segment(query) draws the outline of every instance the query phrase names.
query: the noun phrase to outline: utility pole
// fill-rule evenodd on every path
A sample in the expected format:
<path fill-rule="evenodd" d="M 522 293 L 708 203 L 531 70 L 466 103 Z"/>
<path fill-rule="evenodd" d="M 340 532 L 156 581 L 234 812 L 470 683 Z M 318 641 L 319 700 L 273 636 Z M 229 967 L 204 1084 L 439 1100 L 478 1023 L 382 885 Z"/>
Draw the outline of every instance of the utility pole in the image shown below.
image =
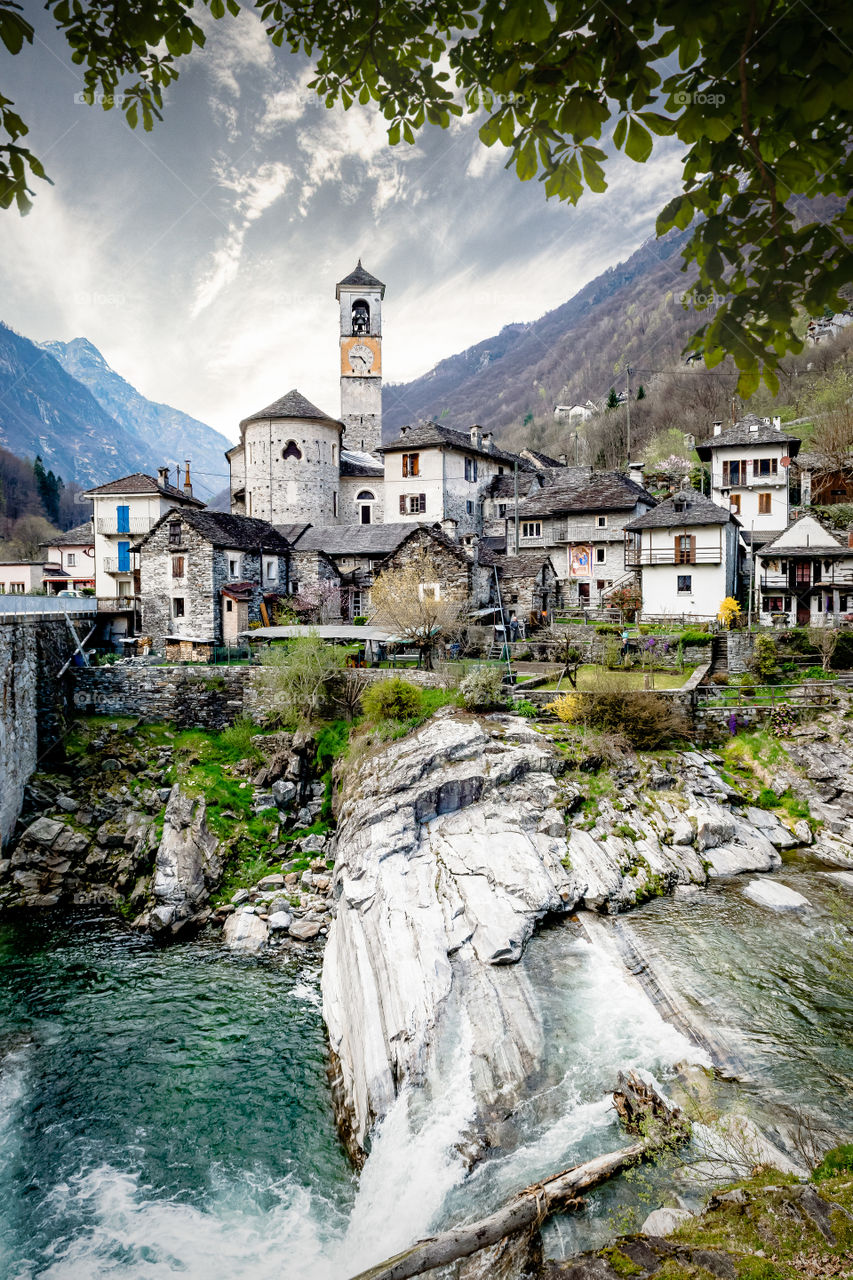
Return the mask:
<path fill-rule="evenodd" d="M 748 631 L 751 632 L 753 615 L 754 575 L 755 552 L 754 541 L 754 519 L 751 523 L 750 552 L 749 590 L 748 601 Z"/>
<path fill-rule="evenodd" d="M 519 494 L 518 471 L 518 463 L 516 459 L 514 463 L 514 554 L 519 555 Z"/>
<path fill-rule="evenodd" d="M 626 365 L 626 411 L 627 433 L 627 461 L 630 465 L 631 457 L 631 436 L 630 413 L 630 374 L 631 370 L 630 365 Z"/>

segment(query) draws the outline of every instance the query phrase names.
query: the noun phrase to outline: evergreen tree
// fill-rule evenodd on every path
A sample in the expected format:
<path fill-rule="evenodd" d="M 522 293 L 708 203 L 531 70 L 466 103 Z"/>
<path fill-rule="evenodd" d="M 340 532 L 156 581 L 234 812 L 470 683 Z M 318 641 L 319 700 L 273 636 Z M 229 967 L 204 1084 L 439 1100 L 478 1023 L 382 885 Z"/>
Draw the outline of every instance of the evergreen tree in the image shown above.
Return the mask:
<path fill-rule="evenodd" d="M 54 474 L 52 470 L 46 472 L 40 455 L 37 455 L 33 465 L 33 476 L 46 518 L 54 524 L 58 521 L 61 493 L 64 486 L 61 479 Z"/>
<path fill-rule="evenodd" d="M 606 404 L 606 409 L 613 409 L 618 407 L 619 401 L 615 388 L 611 387 L 609 393 Z"/>
<path fill-rule="evenodd" d="M 636 398 L 638 401 L 646 398 L 646 394 L 644 388 L 641 383 L 637 392 Z"/>

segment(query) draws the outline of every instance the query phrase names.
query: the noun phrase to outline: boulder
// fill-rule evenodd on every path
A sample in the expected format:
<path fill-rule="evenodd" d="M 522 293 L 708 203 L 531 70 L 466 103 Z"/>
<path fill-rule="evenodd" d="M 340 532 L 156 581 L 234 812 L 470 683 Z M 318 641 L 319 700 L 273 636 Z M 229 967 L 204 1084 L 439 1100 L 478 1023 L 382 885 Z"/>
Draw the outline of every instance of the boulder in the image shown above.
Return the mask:
<path fill-rule="evenodd" d="M 744 896 L 757 903 L 777 911 L 799 911 L 809 909 L 812 904 L 802 895 L 785 885 L 773 880 L 751 880 L 743 889 Z"/>
<path fill-rule="evenodd" d="M 268 940 L 268 928 L 266 923 L 253 911 L 243 909 L 228 916 L 224 924 L 223 937 L 225 943 L 232 951 L 257 952 L 264 948 Z"/>
<path fill-rule="evenodd" d="M 275 931 L 287 930 L 291 925 L 293 917 L 286 911 L 281 910 L 270 913 L 267 923 L 270 930 Z"/>
<path fill-rule="evenodd" d="M 281 779 L 272 784 L 271 792 L 275 805 L 281 810 L 285 810 L 289 808 L 295 800 L 297 793 L 297 787 L 295 783 L 285 779 Z"/>
<path fill-rule="evenodd" d="M 845 888 L 853 890 L 853 872 L 842 871 L 838 872 L 832 872 L 824 873 L 827 877 L 833 880 Z"/>
<path fill-rule="evenodd" d="M 305 919 L 291 921 L 288 930 L 290 936 L 295 939 L 301 941 L 307 941 L 316 938 L 320 932 L 321 926 L 318 922 Z"/>
<path fill-rule="evenodd" d="M 160 935 L 175 934 L 207 918 L 206 907 L 209 896 L 218 884 L 222 871 L 218 841 L 206 826 L 204 799 L 188 796 L 177 783 L 172 790 L 165 814 L 163 830 L 155 861 L 155 871 L 152 891 L 155 902 L 150 924 L 152 933 Z"/>
<path fill-rule="evenodd" d="M 259 880 L 257 887 L 260 891 L 267 891 L 282 888 L 285 882 L 285 877 L 279 873 L 272 873 Z"/>
<path fill-rule="evenodd" d="M 812 833 L 810 825 L 805 819 L 801 819 L 794 824 L 793 831 L 799 843 L 803 845 L 810 845 L 812 842 Z"/>
<path fill-rule="evenodd" d="M 662 1207 L 651 1212 L 644 1221 L 640 1229 L 642 1234 L 658 1237 L 665 1237 L 671 1235 L 683 1223 L 695 1217 L 690 1211 L 678 1208 Z"/>
<path fill-rule="evenodd" d="M 242 888 L 237 890 L 231 898 L 231 902 L 234 906 L 238 906 L 248 901 L 249 899 L 249 892 L 244 888 Z"/>

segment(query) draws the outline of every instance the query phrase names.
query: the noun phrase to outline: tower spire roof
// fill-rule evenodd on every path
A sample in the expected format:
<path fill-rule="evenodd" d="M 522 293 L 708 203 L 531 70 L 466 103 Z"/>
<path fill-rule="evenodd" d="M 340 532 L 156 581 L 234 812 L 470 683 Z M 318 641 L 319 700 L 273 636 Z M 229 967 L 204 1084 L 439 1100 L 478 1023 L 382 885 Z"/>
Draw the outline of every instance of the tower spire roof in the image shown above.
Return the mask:
<path fill-rule="evenodd" d="M 341 287 L 352 288 L 379 288 L 380 296 L 384 298 L 385 285 L 363 267 L 361 259 L 359 258 L 356 268 L 336 285 L 336 297 L 340 299 L 340 291 Z"/>

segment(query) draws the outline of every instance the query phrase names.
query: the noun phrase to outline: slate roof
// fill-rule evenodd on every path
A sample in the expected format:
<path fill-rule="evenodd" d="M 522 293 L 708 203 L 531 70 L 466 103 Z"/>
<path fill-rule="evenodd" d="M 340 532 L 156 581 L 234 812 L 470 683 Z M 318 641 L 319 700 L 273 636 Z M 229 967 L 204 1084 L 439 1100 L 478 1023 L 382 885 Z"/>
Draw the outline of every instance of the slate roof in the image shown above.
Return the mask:
<path fill-rule="evenodd" d="M 384 474 L 384 467 L 382 462 L 373 455 L 368 453 L 342 448 L 340 456 L 340 475 L 345 476 L 363 476 L 373 478 L 382 478 Z"/>
<path fill-rule="evenodd" d="M 319 550 L 332 557 L 339 556 L 365 555 L 383 557 L 392 553 L 410 533 L 424 526 L 407 522 L 395 522 L 386 524 L 315 526 L 308 527 L 297 540 L 294 550 Z M 281 530 L 290 526 L 277 526 Z"/>
<path fill-rule="evenodd" d="M 625 525 L 625 531 L 640 531 L 646 529 L 661 528 L 670 529 L 717 524 L 724 525 L 732 521 L 739 525 L 740 523 L 732 513 L 716 504 L 708 497 L 695 490 L 682 490 L 662 502 L 652 510 Z M 682 510 L 676 510 L 676 502 L 686 502 L 686 507 Z"/>
<path fill-rule="evenodd" d="M 109 482 L 87 491 L 84 496 L 101 495 L 126 495 L 155 493 L 173 500 L 179 500 L 186 504 L 204 509 L 205 505 L 200 499 L 187 496 L 182 490 L 168 483 L 161 484 L 158 479 L 143 473 L 134 473 L 128 476 Z"/>
<path fill-rule="evenodd" d="M 790 444 L 789 454 L 794 457 L 800 449 L 800 439 L 777 429 L 755 414 L 748 414 L 733 426 L 717 435 L 697 443 L 695 447 L 700 459 L 709 460 L 712 456 L 712 450 L 725 446 L 743 446 L 759 444 Z"/>
<path fill-rule="evenodd" d="M 339 300 L 339 291 L 341 287 L 354 287 L 377 288 L 381 290 L 380 297 L 384 297 L 385 285 L 363 267 L 360 257 L 356 268 L 336 285 L 336 296 Z"/>
<path fill-rule="evenodd" d="M 250 602 L 256 585 L 249 581 L 240 581 L 226 584 L 220 588 L 221 594 L 230 598 L 238 602 Z"/>
<path fill-rule="evenodd" d="M 853 548 L 848 547 L 844 541 L 833 533 L 821 526 L 821 534 L 827 538 L 825 542 L 799 546 L 791 544 L 779 544 L 779 538 L 805 520 L 815 521 L 814 517 L 804 515 L 795 520 L 783 531 L 774 535 L 772 540 L 756 550 L 756 556 L 763 556 L 779 558 L 794 556 L 809 556 L 817 558 L 845 553 L 853 556 Z"/>
<path fill-rule="evenodd" d="M 537 576 L 545 562 L 551 562 L 552 568 L 556 572 L 549 552 L 542 550 L 536 550 L 521 551 L 516 555 L 511 555 L 494 557 L 494 562 L 502 579 L 525 579 Z"/>
<path fill-rule="evenodd" d="M 213 546 L 241 551 L 256 552 L 260 549 L 266 553 L 285 554 L 290 551 L 290 543 L 274 526 L 264 520 L 221 512 L 192 510 L 179 512 L 181 522 L 186 524 Z M 165 523 L 175 519 L 178 513 L 166 512 L 138 544 L 140 548 L 146 545 L 156 531 Z"/>
<path fill-rule="evenodd" d="M 522 456 L 532 461 L 537 466 L 543 468 L 563 468 L 564 464 L 546 454 L 540 452 L 526 447 L 522 452 Z"/>
<path fill-rule="evenodd" d="M 448 446 L 480 456 L 492 458 L 511 465 L 518 462 L 520 471 L 531 471 L 532 465 L 518 455 L 507 453 L 496 448 L 489 450 L 483 447 L 478 447 L 473 443 L 469 434 L 447 427 L 434 421 L 422 424 L 408 427 L 396 438 L 380 448 L 380 453 L 423 448 Z"/>
<path fill-rule="evenodd" d="M 89 520 L 69 530 L 42 544 L 47 547 L 64 546 L 85 546 L 94 544 L 93 520 Z"/>
<path fill-rule="evenodd" d="M 656 500 L 645 488 L 632 479 L 619 472 L 603 472 L 590 475 L 587 468 L 566 467 L 566 478 L 557 480 L 540 492 L 528 497 L 519 507 L 519 515 L 523 517 L 536 516 L 555 516 L 567 513 L 632 510 L 639 501 L 654 505 Z"/>
<path fill-rule="evenodd" d="M 337 419 L 331 417 L 309 401 L 296 389 L 292 389 L 273 403 L 243 419 L 240 425 L 259 420 L 273 419 L 288 419 L 318 421 L 338 426 L 343 430 L 343 424 Z"/>

